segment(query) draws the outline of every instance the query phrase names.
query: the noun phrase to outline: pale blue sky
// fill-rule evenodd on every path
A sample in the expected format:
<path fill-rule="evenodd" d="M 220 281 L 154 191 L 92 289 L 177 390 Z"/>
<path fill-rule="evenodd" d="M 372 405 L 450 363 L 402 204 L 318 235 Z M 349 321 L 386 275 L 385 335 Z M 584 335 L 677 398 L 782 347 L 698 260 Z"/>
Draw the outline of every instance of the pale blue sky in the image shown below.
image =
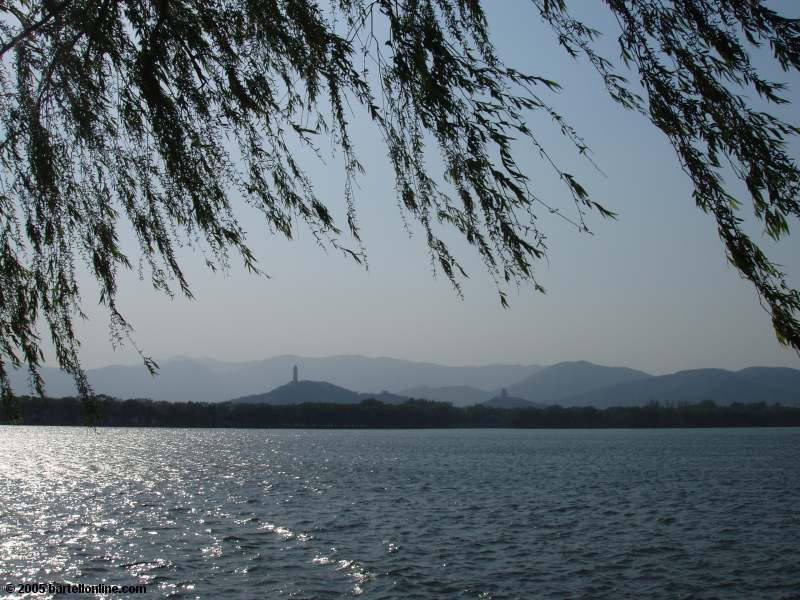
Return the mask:
<path fill-rule="evenodd" d="M 565 169 L 577 175 L 598 201 L 619 214 L 617 222 L 589 216 L 594 236 L 578 234 L 570 225 L 542 212 L 541 225 L 548 237 L 549 261 L 538 266 L 538 279 L 549 291 L 545 296 L 526 289 L 510 293 L 511 310 L 502 310 L 493 284 L 473 250 L 455 239 L 452 247 L 470 272 L 461 301 L 441 274 L 433 279 L 424 241 L 418 234 L 410 239 L 402 226 L 383 146 L 370 128 L 356 121 L 353 133 L 366 174 L 361 178 L 356 200 L 369 260 L 368 272 L 335 251 L 323 252 L 302 228 L 291 243 L 268 235 L 254 211 L 243 210 L 251 244 L 270 280 L 249 275 L 235 261 L 229 274 L 211 274 L 196 257 L 186 254 L 187 273 L 197 300 L 168 299 L 127 273 L 120 278 L 121 308 L 136 328 L 134 339 L 145 352 L 158 358 L 180 355 L 245 361 L 283 353 L 319 356 L 349 353 L 423 360 L 456 365 L 502 362 L 543 364 L 580 359 L 662 373 L 694 367 L 800 366 L 798 356 L 778 344 L 753 289 L 727 263 L 711 219 L 694 208 L 689 184 L 665 138 L 641 116 L 626 111 L 609 100 L 598 76 L 583 62 L 575 62 L 556 46 L 552 32 L 540 22 L 529 2 L 486 2 L 499 56 L 510 66 L 561 82 L 563 92 L 548 97 L 588 142 L 604 175 L 576 156 L 545 117 L 535 114 L 529 122 Z M 82 357 L 88 367 L 137 361 L 132 347 L 111 351 L 104 309 L 95 306 L 96 292 L 85 279 L 85 308 L 91 320 L 78 328 L 83 341 Z M 534 152 L 526 149 L 521 154 L 538 196 L 568 211 L 572 200 Z M 342 178 L 336 160 L 306 164 L 321 196 L 341 213 Z M 794 238 L 775 247 L 755 232 L 789 273 L 796 288 L 800 283 L 798 222 L 792 222 Z M 613 26 L 600 3 L 579 3 L 588 22 L 611 34 L 601 44 L 609 58 L 616 58 Z M 797 76 L 790 77 L 793 99 L 800 100 Z M 787 108 L 781 114 L 797 124 L 796 109 Z"/>

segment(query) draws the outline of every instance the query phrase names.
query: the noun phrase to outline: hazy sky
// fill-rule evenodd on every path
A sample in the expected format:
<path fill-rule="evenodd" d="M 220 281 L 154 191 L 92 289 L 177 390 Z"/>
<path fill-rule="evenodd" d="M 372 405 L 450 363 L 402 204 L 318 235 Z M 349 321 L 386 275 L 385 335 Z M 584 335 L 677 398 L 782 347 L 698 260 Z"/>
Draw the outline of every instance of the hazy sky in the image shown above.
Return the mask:
<path fill-rule="evenodd" d="M 456 365 L 501 362 L 544 364 L 579 359 L 661 373 L 696 367 L 740 368 L 752 365 L 800 367 L 800 358 L 777 342 L 755 292 L 726 261 L 712 218 L 699 212 L 690 196 L 691 188 L 664 136 L 639 115 L 625 111 L 609 99 L 598 76 L 583 62 L 574 62 L 555 44 L 553 32 L 541 24 L 529 2 L 486 2 L 498 53 L 508 66 L 560 81 L 564 90 L 548 97 L 587 140 L 604 175 L 577 157 L 544 115 L 532 115 L 529 123 L 566 170 L 575 174 L 596 199 L 620 215 L 616 222 L 589 215 L 594 236 L 578 234 L 572 226 L 541 211 L 540 225 L 548 236 L 549 262 L 538 265 L 538 279 L 547 289 L 546 296 L 526 289 L 510 293 L 511 310 L 501 308 L 494 286 L 474 251 L 461 242 L 451 246 L 471 274 L 460 301 L 443 275 L 433 278 L 424 240 L 418 232 L 410 240 L 402 225 L 384 149 L 369 125 L 355 121 L 354 134 L 365 169 L 356 200 L 370 266 L 368 271 L 335 251 L 323 252 L 304 228 L 291 243 L 269 235 L 253 210 L 242 209 L 250 243 L 270 279 L 248 275 L 235 260 L 230 274 L 212 274 L 203 267 L 201 258 L 186 254 L 187 273 L 197 299 L 193 301 L 156 294 L 133 273 L 120 277 L 121 307 L 136 329 L 134 338 L 144 352 L 158 358 L 181 355 L 245 361 L 285 353 L 319 356 L 348 353 L 422 360 Z M 86 367 L 137 362 L 132 347 L 111 351 L 105 312 L 96 305 L 96 288 L 85 278 L 85 309 L 91 320 L 80 327 Z M 537 195 L 568 212 L 572 205 L 568 194 L 531 149 L 520 154 Z M 305 164 L 320 193 L 341 214 L 342 175 L 335 159 Z M 800 286 L 800 230 L 794 221 L 794 239 L 776 246 L 754 231 L 788 272 L 795 287 Z M 603 44 L 609 58 L 616 58 L 614 26 L 600 3 L 578 3 L 589 23 L 608 33 Z M 791 76 L 792 98 L 800 102 L 798 78 Z M 797 125 L 796 109 L 781 113 Z M 775 3 L 791 11 L 792 2 Z"/>

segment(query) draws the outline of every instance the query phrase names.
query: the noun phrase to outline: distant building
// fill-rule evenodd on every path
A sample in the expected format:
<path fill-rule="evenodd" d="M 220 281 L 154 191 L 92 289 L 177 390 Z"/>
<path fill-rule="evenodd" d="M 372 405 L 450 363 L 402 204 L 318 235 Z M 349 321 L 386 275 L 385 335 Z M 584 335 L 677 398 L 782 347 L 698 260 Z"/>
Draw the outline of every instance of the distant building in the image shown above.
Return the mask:
<path fill-rule="evenodd" d="M 502 388 L 501 393 L 501 398 L 507 398 L 507 392 L 506 388 Z"/>
<path fill-rule="evenodd" d="M 296 365 L 294 365 L 293 370 L 293 377 L 292 381 L 293 383 L 297 383 L 298 381 L 298 366 Z"/>

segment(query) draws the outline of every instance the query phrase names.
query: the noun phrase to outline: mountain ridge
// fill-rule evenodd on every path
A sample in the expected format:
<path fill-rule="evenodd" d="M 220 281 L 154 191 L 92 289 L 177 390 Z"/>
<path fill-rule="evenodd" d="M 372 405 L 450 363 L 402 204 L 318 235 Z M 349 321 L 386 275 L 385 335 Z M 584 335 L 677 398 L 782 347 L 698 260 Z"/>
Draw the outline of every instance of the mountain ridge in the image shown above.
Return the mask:
<path fill-rule="evenodd" d="M 548 405 L 559 404 L 567 398 L 596 389 L 628 381 L 653 377 L 647 373 L 625 367 L 611 367 L 580 360 L 560 362 L 543 369 L 514 384 L 505 386 L 508 394 L 539 404 Z M 499 395 L 499 389 L 495 396 Z"/>
<path fill-rule="evenodd" d="M 502 364 L 479 366 L 454 366 L 381 357 L 373 358 L 356 355 L 338 355 L 327 357 L 307 357 L 285 354 L 258 360 L 239 362 L 228 362 L 205 358 L 191 359 L 180 357 L 159 361 L 160 369 L 157 377 L 150 376 L 143 365 L 113 365 L 87 370 L 89 381 L 97 393 L 122 398 L 147 397 L 159 400 L 216 402 L 269 390 L 289 381 L 293 365 L 298 365 L 303 379 L 326 381 L 359 392 L 370 393 L 376 389 L 398 393 L 405 389 L 418 386 L 434 387 L 468 385 L 488 392 L 503 386 L 509 381 L 523 378 L 542 368 L 538 365 Z M 48 396 L 74 396 L 76 390 L 71 377 L 52 367 L 42 367 Z M 12 387 L 18 394 L 30 393 L 26 370 L 9 370 Z"/>
<path fill-rule="evenodd" d="M 597 408 L 643 405 L 652 402 L 675 404 L 685 403 L 692 404 L 710 400 L 722 405 L 758 402 L 777 403 L 789 406 L 800 406 L 800 370 L 787 368 L 749 367 L 735 372 L 722 369 L 692 369 L 636 381 L 631 381 L 584 392 L 564 399 L 564 406 L 593 406 Z"/>
<path fill-rule="evenodd" d="M 504 387 L 509 396 L 540 405 L 585 406 L 605 407 L 639 405 L 654 402 L 673 404 L 712 400 L 720 404 L 762 402 L 800 406 L 800 370 L 787 367 L 748 367 L 735 371 L 723 369 L 690 369 L 664 375 L 654 375 L 625 367 L 611 367 L 583 361 L 567 361 L 544 367 L 536 365 L 495 365 L 480 367 L 457 367 L 383 357 L 373 358 L 351 355 L 318 358 L 282 355 L 257 361 L 232 363 L 206 358 L 197 359 L 178 357 L 162 362 L 159 377 L 150 377 L 143 367 L 112 365 L 88 371 L 96 393 L 122 398 L 149 398 L 172 401 L 217 402 L 263 395 L 282 386 L 290 380 L 293 366 L 298 364 L 303 380 L 325 382 L 363 397 L 382 397 L 373 390 L 388 390 L 384 396 L 387 402 L 395 402 L 397 398 L 416 398 L 452 403 L 455 407 L 485 403 L 499 396 Z M 46 391 L 49 396 L 73 396 L 76 392 L 69 376 L 55 369 L 45 367 Z M 26 372 L 10 371 L 15 393 L 25 394 L 27 390 Z M 471 386 L 477 380 L 483 387 Z"/>

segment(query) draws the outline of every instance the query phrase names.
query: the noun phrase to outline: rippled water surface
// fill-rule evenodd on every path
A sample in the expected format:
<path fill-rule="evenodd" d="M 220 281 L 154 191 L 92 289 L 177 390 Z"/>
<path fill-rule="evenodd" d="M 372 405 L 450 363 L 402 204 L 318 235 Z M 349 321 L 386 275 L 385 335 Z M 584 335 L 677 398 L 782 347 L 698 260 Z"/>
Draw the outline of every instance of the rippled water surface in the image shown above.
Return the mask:
<path fill-rule="evenodd" d="M 145 583 L 150 596 L 233 598 L 510 598 L 800 598 L 800 429 L 682 430 L 452 430 L 364 431 L 117 429 L 0 427 L 0 576 L 1 582 Z"/>

